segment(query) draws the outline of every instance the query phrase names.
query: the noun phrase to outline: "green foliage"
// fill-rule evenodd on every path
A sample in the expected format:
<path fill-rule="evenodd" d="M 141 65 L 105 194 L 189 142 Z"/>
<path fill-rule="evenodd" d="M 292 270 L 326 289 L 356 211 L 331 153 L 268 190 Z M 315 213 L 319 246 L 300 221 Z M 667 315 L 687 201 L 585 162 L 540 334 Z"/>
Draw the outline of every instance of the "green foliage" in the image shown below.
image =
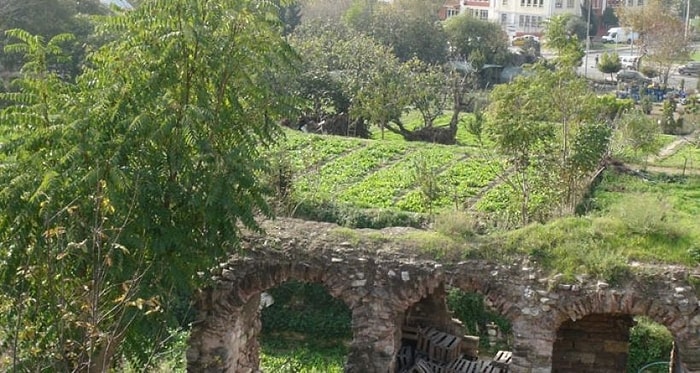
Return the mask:
<path fill-rule="evenodd" d="M 485 303 L 484 298 L 481 294 L 465 292 L 458 289 L 450 289 L 447 295 L 447 303 L 448 307 L 459 320 L 463 322 L 469 334 L 480 336 L 486 345 L 488 342 L 486 324 L 495 323 L 501 332 L 508 336 L 512 331 L 512 326 L 508 320 L 487 308 Z"/>
<path fill-rule="evenodd" d="M 597 67 L 599 71 L 605 74 L 610 74 L 611 80 L 614 74 L 620 71 L 622 67 L 621 62 L 619 56 L 616 52 L 604 52 L 600 57 Z"/>
<path fill-rule="evenodd" d="M 683 123 L 682 118 L 676 118 L 675 114 L 677 106 L 677 102 L 672 99 L 663 101 L 662 113 L 660 121 L 661 128 L 664 134 L 678 134 L 678 131 L 683 127 Z"/>
<path fill-rule="evenodd" d="M 472 237 L 476 234 L 484 233 L 485 228 L 483 225 L 474 214 L 470 214 L 456 210 L 455 211 L 444 212 L 434 217 L 433 227 L 436 231 L 449 237 L 456 239 L 468 239 Z"/>
<path fill-rule="evenodd" d="M 441 195 L 441 186 L 439 185 L 437 176 L 439 171 L 435 166 L 430 164 L 426 158 L 418 156 L 414 161 L 414 178 L 417 182 L 420 193 L 423 206 L 427 208 L 428 212 L 432 212 L 432 206 L 434 202 Z"/>
<path fill-rule="evenodd" d="M 119 353 L 141 351 L 133 360 L 142 367 L 149 360 L 142 346 L 146 340 L 155 345 L 168 328 L 187 322 L 190 317 L 183 302 L 203 281 L 196 275 L 235 247 L 240 228 L 256 229 L 255 216 L 271 213 L 264 200 L 267 192 L 257 178 L 267 167 L 259 158 L 259 150 L 275 141 L 279 133 L 275 123 L 288 99 L 275 92 L 273 71 L 283 73 L 293 55 L 279 33 L 273 4 L 244 1 L 224 4 L 193 0 L 153 0 L 132 11 L 107 19 L 101 30 L 109 35 L 121 35 L 92 56 L 88 70 L 71 86 L 47 71 L 47 56 L 58 53 L 56 44 L 66 38 L 59 35 L 44 45 L 42 39 L 16 30 L 12 35 L 21 41 L 9 50 L 25 53 L 28 60 L 18 81 L 20 92 L 3 97 L 12 104 L 2 111 L 3 135 L 10 139 L 2 148 L 3 166 L 0 170 L 0 205 L 4 207 L 0 222 L 2 294 L 13 302 L 10 311 L 1 315 L 7 341 L 12 347 L 12 369 L 63 371 L 78 369 L 103 370 L 112 365 Z"/>
<path fill-rule="evenodd" d="M 580 65 L 585 54 L 581 40 L 576 34 L 572 28 L 575 17 L 571 14 L 558 14 L 547 20 L 545 27 L 546 46 L 556 51 L 557 55 L 554 63 L 561 68 L 573 68 Z M 584 38 L 586 32 L 584 24 Z"/>
<path fill-rule="evenodd" d="M 330 339 L 337 338 L 348 338 L 352 335 L 350 327 L 351 319 L 351 312 L 343 302 L 332 297 L 322 285 L 310 283 L 303 283 L 291 281 L 267 291 L 274 298 L 274 304 L 263 309 L 261 316 L 264 334 L 291 332 L 303 334 L 310 337 L 321 337 Z"/>
<path fill-rule="evenodd" d="M 370 2 L 356 1 L 352 11 L 353 17 L 347 16 L 349 23 L 356 31 L 367 34 L 380 43 L 391 49 L 394 55 L 401 61 L 407 61 L 415 58 L 422 62 L 430 64 L 440 64 L 445 62 L 447 51 L 447 41 L 442 24 L 437 17 L 438 13 L 436 7 L 429 1 L 404 0 L 392 2 Z"/>
<path fill-rule="evenodd" d="M 645 365 L 653 362 L 664 361 L 669 361 L 671 353 L 673 341 L 673 337 L 669 331 L 662 325 L 656 323 L 645 317 L 635 317 L 636 325 L 631 328 L 630 333 L 630 343 L 627 367 L 627 372 L 632 373 L 636 373 Z M 668 365 L 650 368 L 643 372 L 668 372 Z"/>
<path fill-rule="evenodd" d="M 272 340 L 272 338 L 263 340 L 261 347 L 261 370 L 267 372 L 292 373 L 342 373 L 347 354 L 347 347 L 343 345 L 335 345 L 329 346 L 313 340 L 307 340 L 299 341 L 292 338 L 282 338 L 278 337 Z"/>
<path fill-rule="evenodd" d="M 483 63 L 500 64 L 505 64 L 509 59 L 507 36 L 498 24 L 478 19 L 465 13 L 449 18 L 445 23 L 445 31 L 447 35 L 448 42 L 452 49 L 451 53 L 454 59 L 469 60 L 473 53 L 477 53 L 482 56 Z"/>
<path fill-rule="evenodd" d="M 621 156 L 620 152 L 626 149 L 631 149 L 635 157 L 642 155 L 654 154 L 660 150 L 661 144 L 659 140 L 660 129 L 657 123 L 651 118 L 639 110 L 626 111 L 617 122 L 617 130 L 615 136 L 615 144 L 616 156 Z"/>
<path fill-rule="evenodd" d="M 422 214 L 400 211 L 389 209 L 366 209 L 354 207 L 350 204 L 339 204 L 326 201 L 306 200 L 297 205 L 292 216 L 310 220 L 335 223 L 344 227 L 357 228 L 371 228 L 378 229 L 395 226 L 406 227 L 423 228 L 427 225 L 428 217 Z"/>
<path fill-rule="evenodd" d="M 401 94 L 405 89 L 403 77 L 399 62 L 388 47 L 380 44 L 370 37 L 342 25 L 320 22 L 311 22 L 300 26 L 291 37 L 290 42 L 301 57 L 300 73 L 290 83 L 291 87 L 286 87 L 307 100 L 307 110 L 319 116 L 326 111 L 349 114 L 354 118 L 368 118 L 383 129 L 386 124 L 399 118 L 408 102 L 406 96 Z"/>

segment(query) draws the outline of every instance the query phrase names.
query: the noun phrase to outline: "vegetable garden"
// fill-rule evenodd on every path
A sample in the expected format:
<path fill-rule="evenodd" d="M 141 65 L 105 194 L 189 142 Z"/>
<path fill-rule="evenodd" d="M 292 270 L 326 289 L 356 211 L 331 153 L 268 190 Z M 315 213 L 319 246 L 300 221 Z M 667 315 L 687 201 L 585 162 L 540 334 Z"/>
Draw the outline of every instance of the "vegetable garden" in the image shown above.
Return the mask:
<path fill-rule="evenodd" d="M 293 185 L 295 200 L 323 200 L 346 204 L 362 208 L 377 208 L 416 212 L 435 212 L 456 207 L 467 208 L 467 202 L 473 202 L 476 197 L 489 193 L 490 188 L 497 184 L 497 175 L 502 166 L 498 161 L 482 154 L 478 148 L 463 146 L 459 147 L 420 143 L 409 143 L 402 141 L 382 141 L 362 140 L 331 136 L 322 136 L 289 131 L 284 147 L 279 154 L 288 159 L 294 176 Z M 424 183 L 427 179 L 431 185 L 427 191 Z"/>

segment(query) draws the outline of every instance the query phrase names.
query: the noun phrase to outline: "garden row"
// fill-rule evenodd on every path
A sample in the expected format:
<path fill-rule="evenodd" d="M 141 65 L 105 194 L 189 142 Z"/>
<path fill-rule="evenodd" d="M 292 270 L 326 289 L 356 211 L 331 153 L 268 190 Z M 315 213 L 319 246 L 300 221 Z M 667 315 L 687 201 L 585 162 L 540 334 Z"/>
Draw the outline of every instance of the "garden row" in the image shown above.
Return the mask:
<path fill-rule="evenodd" d="M 497 184 L 497 177 L 503 164 L 480 153 L 479 149 L 471 147 L 459 147 L 420 143 L 409 143 L 402 141 L 376 141 L 289 132 L 283 148 L 278 154 L 292 169 L 295 200 L 331 201 L 361 208 L 377 208 L 416 212 L 438 211 L 450 208 L 466 208 L 469 201 L 477 209 L 489 209 L 477 201 L 482 197 L 486 200 L 497 198 L 497 189 L 490 195 L 492 186 Z"/>

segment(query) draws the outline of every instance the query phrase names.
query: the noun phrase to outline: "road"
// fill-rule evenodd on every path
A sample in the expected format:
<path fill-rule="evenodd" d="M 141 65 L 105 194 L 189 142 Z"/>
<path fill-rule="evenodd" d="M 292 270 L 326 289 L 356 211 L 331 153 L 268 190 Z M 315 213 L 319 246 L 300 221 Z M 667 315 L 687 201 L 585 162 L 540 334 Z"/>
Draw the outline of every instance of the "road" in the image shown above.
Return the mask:
<path fill-rule="evenodd" d="M 583 63 L 579 68 L 579 73 L 592 79 L 601 80 L 605 79 L 610 80 L 615 78 L 613 73 L 613 78 L 608 74 L 601 73 L 596 67 L 595 61 L 596 57 L 600 58 L 601 54 L 605 52 L 610 52 L 610 50 L 590 50 L 584 58 Z M 679 65 L 674 65 L 669 76 L 668 87 L 680 88 L 681 80 L 685 80 L 685 87 L 695 89 L 698 83 L 698 77 L 685 76 L 679 75 L 677 69 Z M 634 50 L 630 47 L 625 45 L 615 49 L 619 56 L 624 56 L 639 55 L 638 51 Z M 658 77 L 653 80 L 658 81 Z"/>

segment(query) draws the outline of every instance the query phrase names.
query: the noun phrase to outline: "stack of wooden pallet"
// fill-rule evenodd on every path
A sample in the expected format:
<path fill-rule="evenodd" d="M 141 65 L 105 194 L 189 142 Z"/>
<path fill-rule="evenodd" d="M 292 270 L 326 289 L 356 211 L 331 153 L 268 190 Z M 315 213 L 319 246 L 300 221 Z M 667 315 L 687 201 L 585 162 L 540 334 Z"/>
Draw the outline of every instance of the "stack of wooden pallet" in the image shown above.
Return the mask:
<path fill-rule="evenodd" d="M 457 336 L 443 332 L 433 327 L 424 328 L 419 326 L 404 325 L 402 332 L 402 338 L 404 342 L 397 355 L 398 372 L 405 373 L 508 373 L 512 355 L 511 351 L 499 351 L 492 361 L 486 362 L 477 360 L 479 338 L 471 336 Z"/>

